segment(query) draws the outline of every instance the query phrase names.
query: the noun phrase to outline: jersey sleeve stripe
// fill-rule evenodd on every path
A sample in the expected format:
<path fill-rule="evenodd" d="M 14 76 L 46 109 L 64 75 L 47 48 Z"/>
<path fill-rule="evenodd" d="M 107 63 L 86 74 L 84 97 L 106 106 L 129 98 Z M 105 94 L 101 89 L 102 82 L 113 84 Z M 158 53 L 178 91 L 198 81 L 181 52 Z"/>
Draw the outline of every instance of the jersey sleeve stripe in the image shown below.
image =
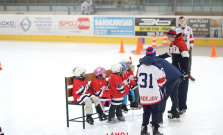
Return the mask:
<path fill-rule="evenodd" d="M 76 90 L 76 94 L 81 94 L 86 92 L 86 88 L 87 87 L 83 86 L 77 91 Z"/>
<path fill-rule="evenodd" d="M 158 79 L 158 82 L 159 86 L 166 82 L 166 77 L 161 77 L 163 78 Z"/>

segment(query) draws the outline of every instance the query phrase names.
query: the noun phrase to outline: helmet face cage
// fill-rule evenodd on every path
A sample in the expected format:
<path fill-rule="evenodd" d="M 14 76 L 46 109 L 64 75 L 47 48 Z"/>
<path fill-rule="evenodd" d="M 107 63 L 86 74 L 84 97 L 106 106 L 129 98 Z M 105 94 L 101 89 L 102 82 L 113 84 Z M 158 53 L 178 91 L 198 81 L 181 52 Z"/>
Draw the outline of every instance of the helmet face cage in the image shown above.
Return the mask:
<path fill-rule="evenodd" d="M 122 70 L 128 70 L 129 69 L 128 64 L 124 62 L 120 62 L 120 63 L 122 66 Z"/>
<path fill-rule="evenodd" d="M 127 69 L 127 70 L 131 69 L 131 68 L 130 64 L 131 66 L 132 62 L 130 59 L 128 59 L 125 58 L 121 60 L 121 62 L 125 62 L 128 66 Z M 129 63 L 130 65 L 128 65 Z"/>

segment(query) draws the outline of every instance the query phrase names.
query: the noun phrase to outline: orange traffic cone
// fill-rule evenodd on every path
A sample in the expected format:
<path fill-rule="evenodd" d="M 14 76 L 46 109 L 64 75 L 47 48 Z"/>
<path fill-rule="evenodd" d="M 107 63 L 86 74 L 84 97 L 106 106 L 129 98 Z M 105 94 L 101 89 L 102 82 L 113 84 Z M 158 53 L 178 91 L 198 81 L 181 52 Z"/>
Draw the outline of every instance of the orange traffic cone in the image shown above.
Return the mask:
<path fill-rule="evenodd" d="M 164 33 L 163 45 L 164 45 L 168 44 L 167 39 L 166 33 Z"/>
<path fill-rule="evenodd" d="M 143 46 L 142 37 L 140 37 L 140 43 L 139 41 L 140 45 L 140 49 L 143 49 Z"/>
<path fill-rule="evenodd" d="M 137 40 L 137 46 L 135 55 L 141 55 L 142 53 L 140 51 L 140 44 Z"/>
<path fill-rule="evenodd" d="M 155 35 L 153 35 L 152 47 L 157 47 Z"/>
<path fill-rule="evenodd" d="M 124 49 L 123 40 L 121 38 L 120 51 L 119 53 L 125 53 Z"/>
<path fill-rule="evenodd" d="M 0 70 L 2 70 L 1 63 L 0 61 Z"/>
<path fill-rule="evenodd" d="M 215 45 L 214 41 L 212 47 L 212 52 L 210 57 L 218 57 L 216 54 Z"/>

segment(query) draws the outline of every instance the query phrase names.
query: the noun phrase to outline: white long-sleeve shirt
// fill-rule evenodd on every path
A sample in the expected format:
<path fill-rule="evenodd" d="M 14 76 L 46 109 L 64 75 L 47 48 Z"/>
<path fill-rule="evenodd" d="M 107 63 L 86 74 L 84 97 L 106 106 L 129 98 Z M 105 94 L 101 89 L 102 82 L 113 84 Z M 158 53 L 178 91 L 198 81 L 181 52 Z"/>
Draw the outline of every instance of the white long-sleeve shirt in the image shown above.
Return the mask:
<path fill-rule="evenodd" d="M 177 34 L 182 33 L 183 35 L 183 40 L 186 44 L 189 51 L 191 47 L 192 49 L 194 44 L 194 39 L 192 29 L 190 26 L 185 25 L 184 30 L 181 26 L 177 26 L 176 28 L 176 32 Z"/>

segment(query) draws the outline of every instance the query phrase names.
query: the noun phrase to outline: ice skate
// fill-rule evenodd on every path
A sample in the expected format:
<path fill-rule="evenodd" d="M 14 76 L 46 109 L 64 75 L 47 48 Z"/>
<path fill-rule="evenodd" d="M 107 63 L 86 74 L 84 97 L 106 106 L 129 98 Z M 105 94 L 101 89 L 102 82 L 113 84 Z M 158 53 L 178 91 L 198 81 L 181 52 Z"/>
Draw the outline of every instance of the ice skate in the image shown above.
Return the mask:
<path fill-rule="evenodd" d="M 138 106 L 136 102 L 132 102 L 130 105 L 130 108 L 134 110 L 134 109 L 138 109 Z"/>
<path fill-rule="evenodd" d="M 141 135 L 149 135 L 151 134 L 147 132 L 147 127 L 143 126 L 141 128 Z"/>
<path fill-rule="evenodd" d="M 2 130 L 0 126 L 0 135 L 4 135 L 4 132 L 3 134 Z"/>
<path fill-rule="evenodd" d="M 123 115 L 122 117 L 118 117 L 118 120 L 121 121 L 125 121 L 125 117 Z"/>
<path fill-rule="evenodd" d="M 86 122 L 92 125 L 94 125 L 94 121 L 92 117 L 90 116 L 92 115 L 87 115 Z"/>
<path fill-rule="evenodd" d="M 153 135 L 163 135 L 165 134 L 160 133 L 158 129 L 155 129 L 153 126 Z"/>
<path fill-rule="evenodd" d="M 126 105 L 122 105 L 122 109 L 124 113 L 128 113 L 128 109 Z"/>
<path fill-rule="evenodd" d="M 186 113 L 186 109 L 181 109 L 183 110 L 179 111 L 180 116 L 181 115 L 185 113 Z"/>
<path fill-rule="evenodd" d="M 99 115 L 99 120 L 102 121 L 109 119 L 108 118 L 108 116 L 107 115 L 103 113 L 102 115 Z"/>
<path fill-rule="evenodd" d="M 112 118 L 108 118 L 107 124 L 108 123 L 115 123 L 119 121 L 114 117 Z"/>
<path fill-rule="evenodd" d="M 180 118 L 180 114 L 178 110 L 179 109 L 170 109 L 172 110 L 168 111 L 168 118 L 171 119 L 176 118 Z"/>

